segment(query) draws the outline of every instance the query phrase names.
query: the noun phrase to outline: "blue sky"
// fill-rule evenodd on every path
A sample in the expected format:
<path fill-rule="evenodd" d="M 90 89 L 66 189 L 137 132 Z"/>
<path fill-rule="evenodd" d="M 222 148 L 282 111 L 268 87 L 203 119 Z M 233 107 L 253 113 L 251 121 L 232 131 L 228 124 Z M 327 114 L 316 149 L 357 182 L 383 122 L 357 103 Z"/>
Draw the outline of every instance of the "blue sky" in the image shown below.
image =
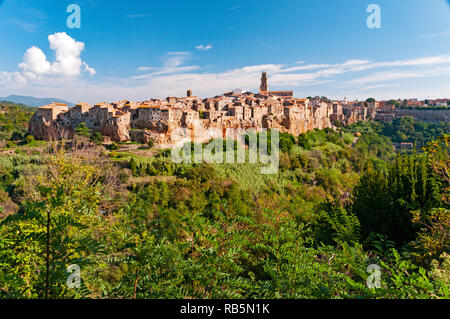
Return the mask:
<path fill-rule="evenodd" d="M 188 87 L 201 97 L 216 95 L 235 88 L 256 91 L 259 84 L 260 72 L 268 71 L 270 89 L 293 89 L 296 96 L 323 95 L 334 98 L 361 98 L 450 97 L 450 2 L 446 0 L 277 0 L 178 1 L 136 0 L 121 1 L 89 0 L 78 1 L 14 0 L 0 0 L 0 96 L 12 94 L 59 97 L 74 101 L 98 102 L 122 99 L 142 100 L 152 97 L 183 96 Z M 67 28 L 67 6 L 73 3 L 81 7 L 81 29 Z M 377 4 L 381 10 L 381 29 L 369 29 L 365 22 L 370 15 L 365 9 L 371 4 Z"/>

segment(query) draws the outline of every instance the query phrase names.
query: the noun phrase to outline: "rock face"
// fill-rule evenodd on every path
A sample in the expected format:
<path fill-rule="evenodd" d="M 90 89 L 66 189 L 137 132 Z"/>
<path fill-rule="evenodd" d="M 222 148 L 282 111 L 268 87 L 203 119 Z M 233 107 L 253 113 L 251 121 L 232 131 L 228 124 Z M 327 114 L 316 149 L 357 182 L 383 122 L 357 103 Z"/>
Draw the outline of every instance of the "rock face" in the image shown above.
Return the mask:
<path fill-rule="evenodd" d="M 53 103 L 46 106 L 39 108 L 32 118 L 29 125 L 29 133 L 38 139 L 44 140 L 48 140 L 61 139 L 65 137 L 71 135 L 69 127 L 59 126 L 57 125 L 57 121 L 59 114 L 69 111 L 67 104 Z"/>
<path fill-rule="evenodd" d="M 94 133 L 98 132 L 105 136 L 109 136 L 112 140 L 119 141 L 125 141 L 130 139 L 129 131 L 130 127 L 130 113 L 121 111 L 108 104 L 98 104 L 93 107 L 85 103 L 81 103 L 70 109 L 64 104 L 53 103 L 40 108 L 31 119 L 28 132 L 38 139 L 45 140 L 53 140 L 68 139 L 73 137 L 77 127 L 83 122 Z"/>
<path fill-rule="evenodd" d="M 130 133 L 131 140 L 144 144 L 148 144 L 152 139 L 154 141 L 156 138 L 155 134 L 153 132 L 145 130 L 131 130 Z"/>
<path fill-rule="evenodd" d="M 152 140 L 157 144 L 169 145 L 175 143 L 181 129 L 197 142 L 205 142 L 213 138 L 224 137 L 227 129 L 245 130 L 250 128 L 256 130 L 276 128 L 283 132 L 288 132 L 296 136 L 300 134 L 316 128 L 321 129 L 340 123 L 346 125 L 373 118 L 377 115 L 375 107 L 341 105 L 339 102 L 325 102 L 320 99 L 297 99 L 292 97 L 292 91 L 260 91 L 258 94 L 236 90 L 214 98 L 200 99 L 189 90 L 187 96 L 181 98 L 169 97 L 165 100 L 155 99 L 137 103 L 124 101 L 109 104 L 102 103 L 92 106 L 85 103 L 80 103 L 69 109 L 66 104 L 53 103 L 39 108 L 30 122 L 29 131 L 36 139 L 51 140 L 72 138 L 76 129 L 81 123 L 85 123 L 92 133 L 98 132 L 118 142 L 132 140 L 147 143 Z M 267 75 L 263 75 L 261 86 L 263 90 L 268 90 Z"/>

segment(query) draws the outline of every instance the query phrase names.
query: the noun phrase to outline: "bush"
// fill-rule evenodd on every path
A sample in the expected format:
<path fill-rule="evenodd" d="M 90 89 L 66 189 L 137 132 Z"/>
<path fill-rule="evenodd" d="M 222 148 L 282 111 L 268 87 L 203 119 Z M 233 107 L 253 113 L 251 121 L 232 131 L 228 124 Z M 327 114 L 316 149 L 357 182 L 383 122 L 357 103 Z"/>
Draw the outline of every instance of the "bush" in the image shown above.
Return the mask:
<path fill-rule="evenodd" d="M 10 140 L 13 141 L 19 141 L 23 139 L 24 138 L 23 134 L 22 134 L 19 132 L 16 131 L 12 133 Z"/>
<path fill-rule="evenodd" d="M 25 141 L 24 139 L 25 144 L 30 144 L 34 142 L 35 140 L 35 139 L 32 135 L 28 135 L 27 137 L 26 135 Z"/>
<path fill-rule="evenodd" d="M 102 144 L 104 139 L 103 135 L 99 132 L 97 132 L 91 136 L 91 141 L 98 145 Z"/>
<path fill-rule="evenodd" d="M 107 147 L 109 150 L 117 150 L 119 149 L 119 145 L 115 143 L 113 143 L 111 144 Z"/>
<path fill-rule="evenodd" d="M 9 140 L 6 144 L 6 148 L 12 148 L 16 147 L 16 144 L 14 142 L 10 141 Z"/>
<path fill-rule="evenodd" d="M 137 176 L 137 167 L 136 160 L 133 158 L 131 158 L 130 163 L 130 168 L 132 172 L 133 176 Z"/>
<path fill-rule="evenodd" d="M 311 149 L 312 146 L 307 133 L 303 133 L 298 136 L 298 145 L 307 150 Z"/>
<path fill-rule="evenodd" d="M 120 155 L 115 151 L 111 151 L 113 152 L 110 152 L 109 156 L 112 158 L 116 158 Z"/>
<path fill-rule="evenodd" d="M 292 148 L 294 144 L 294 143 L 291 138 L 284 136 L 281 135 L 280 138 L 279 143 L 280 147 L 280 151 L 284 153 L 285 153 L 289 152 Z"/>

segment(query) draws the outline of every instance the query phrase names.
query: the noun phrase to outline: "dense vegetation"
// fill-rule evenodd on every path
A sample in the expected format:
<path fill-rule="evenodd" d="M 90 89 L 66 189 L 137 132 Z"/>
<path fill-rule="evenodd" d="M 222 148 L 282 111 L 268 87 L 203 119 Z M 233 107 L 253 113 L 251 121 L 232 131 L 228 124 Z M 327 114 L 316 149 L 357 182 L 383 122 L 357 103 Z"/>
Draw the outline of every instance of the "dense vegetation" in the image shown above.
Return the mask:
<path fill-rule="evenodd" d="M 21 141 L 27 136 L 28 124 L 34 112 L 34 108 L 21 104 L 17 104 L 5 101 L 0 101 L 0 143 L 0 147 L 4 147 L 9 140 L 10 146 L 14 145 L 14 142 Z"/>
<path fill-rule="evenodd" d="M 417 149 L 421 149 L 425 144 L 431 140 L 434 140 L 446 133 L 450 132 L 450 122 L 430 122 L 416 121 L 410 117 L 404 117 L 400 118 L 396 118 L 390 123 L 370 122 L 361 122 L 350 126 L 349 130 L 369 134 L 378 134 L 390 138 L 393 143 L 409 142 L 415 144 Z"/>
<path fill-rule="evenodd" d="M 80 128 L 77 143 L 45 146 L 39 154 L 22 152 L 0 157 L 0 204 L 3 208 L 3 219 L 0 225 L 0 298 L 285 298 L 449 298 L 450 273 L 449 240 L 449 184 L 448 123 L 426 124 L 403 119 L 390 124 L 365 122 L 335 131 L 331 129 L 317 130 L 295 137 L 288 134 L 280 134 L 280 168 L 277 175 L 260 175 L 260 164 L 173 164 L 168 150 L 152 151 L 152 157 L 117 145 L 109 150 L 89 141 L 93 134 Z M 66 284 L 69 265 L 81 267 L 81 287 L 73 290 Z M 374 277 L 367 269 L 374 264 L 380 267 L 380 286 L 370 289 L 366 283 Z M 396 151 L 393 144 L 400 140 L 414 142 L 418 148 L 408 153 Z"/>

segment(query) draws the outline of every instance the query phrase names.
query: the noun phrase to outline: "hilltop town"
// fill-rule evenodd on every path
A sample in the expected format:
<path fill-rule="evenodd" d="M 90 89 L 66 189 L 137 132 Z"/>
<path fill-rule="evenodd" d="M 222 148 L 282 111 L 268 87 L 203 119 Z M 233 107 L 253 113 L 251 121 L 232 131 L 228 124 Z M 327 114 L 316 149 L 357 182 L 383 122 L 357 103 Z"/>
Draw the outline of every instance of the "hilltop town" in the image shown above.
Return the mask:
<path fill-rule="evenodd" d="M 124 100 L 113 103 L 100 103 L 93 106 L 86 103 L 79 103 L 70 108 L 65 104 L 55 103 L 40 107 L 30 122 L 29 133 L 39 140 L 56 140 L 72 138 L 77 127 L 83 122 L 93 132 L 100 132 L 106 139 L 117 142 L 134 141 L 145 143 L 152 139 L 155 144 L 172 144 L 171 132 L 180 127 L 193 130 L 194 126 L 201 134 L 195 133 L 201 143 L 212 138 L 201 133 L 213 129 L 224 134 L 227 128 L 246 129 L 277 128 L 281 131 L 297 135 L 313 129 L 321 129 L 338 125 L 347 125 L 357 122 L 376 118 L 380 103 L 373 100 L 362 102 L 331 101 L 320 97 L 310 98 L 293 98 L 293 91 L 269 91 L 268 75 L 263 72 L 258 94 L 237 89 L 219 96 L 202 99 L 194 95 L 189 89 L 185 97 L 168 97 L 164 99 L 152 99 L 141 102 L 133 102 Z M 386 120 L 386 114 L 380 114 L 380 120 Z M 393 105 L 387 104 L 382 109 L 388 109 Z"/>

